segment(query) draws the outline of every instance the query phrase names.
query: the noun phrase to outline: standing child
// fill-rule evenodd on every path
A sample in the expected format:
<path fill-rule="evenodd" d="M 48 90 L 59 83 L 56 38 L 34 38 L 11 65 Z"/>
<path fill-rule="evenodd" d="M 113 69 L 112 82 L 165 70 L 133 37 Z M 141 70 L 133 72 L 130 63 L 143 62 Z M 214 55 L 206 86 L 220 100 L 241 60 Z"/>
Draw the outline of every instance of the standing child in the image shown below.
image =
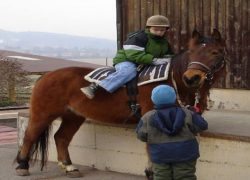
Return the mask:
<path fill-rule="evenodd" d="M 113 60 L 113 63 L 116 71 L 103 80 L 98 84 L 93 83 L 89 86 L 81 88 L 81 91 L 90 99 L 94 98 L 96 90 L 100 87 L 111 93 L 112 93 L 132 79 L 137 76 L 137 66 L 141 64 L 149 65 L 150 64 L 158 65 L 163 64 L 170 60 L 165 56 L 173 54 L 168 41 L 165 36 L 170 26 L 169 20 L 165 16 L 159 15 L 155 15 L 150 17 L 149 17 L 146 23 L 146 28 L 130 35 L 126 41 L 124 42 L 123 49 L 119 50 Z"/>
<path fill-rule="evenodd" d="M 150 157 L 153 164 L 154 180 L 196 180 L 195 170 L 196 172 L 196 162 L 199 156 L 199 146 L 195 136 L 197 133 L 207 129 L 209 124 L 198 114 L 185 108 L 183 108 L 176 106 L 176 94 L 173 88 L 167 85 L 159 85 L 153 89 L 151 99 L 156 108 L 148 112 L 143 116 L 138 125 L 136 130 L 138 138 L 143 142 L 147 142 Z"/>

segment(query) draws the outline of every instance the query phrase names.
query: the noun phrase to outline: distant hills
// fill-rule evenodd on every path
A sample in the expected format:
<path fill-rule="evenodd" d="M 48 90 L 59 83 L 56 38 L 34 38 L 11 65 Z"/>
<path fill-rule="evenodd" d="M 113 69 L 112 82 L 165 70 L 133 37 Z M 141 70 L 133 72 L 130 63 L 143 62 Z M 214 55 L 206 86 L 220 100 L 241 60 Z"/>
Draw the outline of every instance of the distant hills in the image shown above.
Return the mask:
<path fill-rule="evenodd" d="M 116 41 L 106 39 L 89 37 L 78 36 L 62 34 L 42 32 L 15 32 L 0 30 L 0 49 L 9 50 L 28 53 L 33 54 L 41 55 L 55 57 L 75 59 L 87 58 L 91 57 L 94 58 L 98 58 L 113 57 L 116 51 Z"/>

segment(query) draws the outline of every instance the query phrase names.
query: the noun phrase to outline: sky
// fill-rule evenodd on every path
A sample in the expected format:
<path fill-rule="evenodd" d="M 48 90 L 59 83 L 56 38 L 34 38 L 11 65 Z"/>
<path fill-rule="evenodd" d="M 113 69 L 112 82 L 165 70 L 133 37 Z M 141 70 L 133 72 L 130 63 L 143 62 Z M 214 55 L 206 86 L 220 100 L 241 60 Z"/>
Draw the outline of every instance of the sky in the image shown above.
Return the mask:
<path fill-rule="evenodd" d="M 115 40 L 117 36 L 116 33 L 116 0 L 1 0 L 0 3 L 1 10 L 0 11 L 0 29 L 5 30 L 18 32 L 25 31 L 33 31 L 46 32 L 61 33 L 65 34 L 85 36 Z"/>

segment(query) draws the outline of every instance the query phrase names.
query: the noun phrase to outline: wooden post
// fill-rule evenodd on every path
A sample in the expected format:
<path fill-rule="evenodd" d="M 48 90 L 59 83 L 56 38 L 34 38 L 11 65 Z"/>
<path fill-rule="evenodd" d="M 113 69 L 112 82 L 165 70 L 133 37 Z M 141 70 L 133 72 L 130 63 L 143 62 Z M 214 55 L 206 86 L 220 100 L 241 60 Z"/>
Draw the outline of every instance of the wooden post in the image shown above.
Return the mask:
<path fill-rule="evenodd" d="M 11 102 L 16 102 L 16 98 L 15 83 L 15 78 L 13 77 L 11 77 L 8 82 L 8 97 Z"/>

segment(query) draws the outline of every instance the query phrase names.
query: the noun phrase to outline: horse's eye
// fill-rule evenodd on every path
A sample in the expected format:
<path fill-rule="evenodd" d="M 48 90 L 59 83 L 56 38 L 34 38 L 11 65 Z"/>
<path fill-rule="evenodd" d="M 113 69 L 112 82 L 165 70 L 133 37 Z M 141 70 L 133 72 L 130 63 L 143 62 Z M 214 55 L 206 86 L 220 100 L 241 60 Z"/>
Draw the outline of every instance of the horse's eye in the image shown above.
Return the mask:
<path fill-rule="evenodd" d="M 217 51 L 212 51 L 211 54 L 214 55 L 218 55 L 220 53 Z"/>

